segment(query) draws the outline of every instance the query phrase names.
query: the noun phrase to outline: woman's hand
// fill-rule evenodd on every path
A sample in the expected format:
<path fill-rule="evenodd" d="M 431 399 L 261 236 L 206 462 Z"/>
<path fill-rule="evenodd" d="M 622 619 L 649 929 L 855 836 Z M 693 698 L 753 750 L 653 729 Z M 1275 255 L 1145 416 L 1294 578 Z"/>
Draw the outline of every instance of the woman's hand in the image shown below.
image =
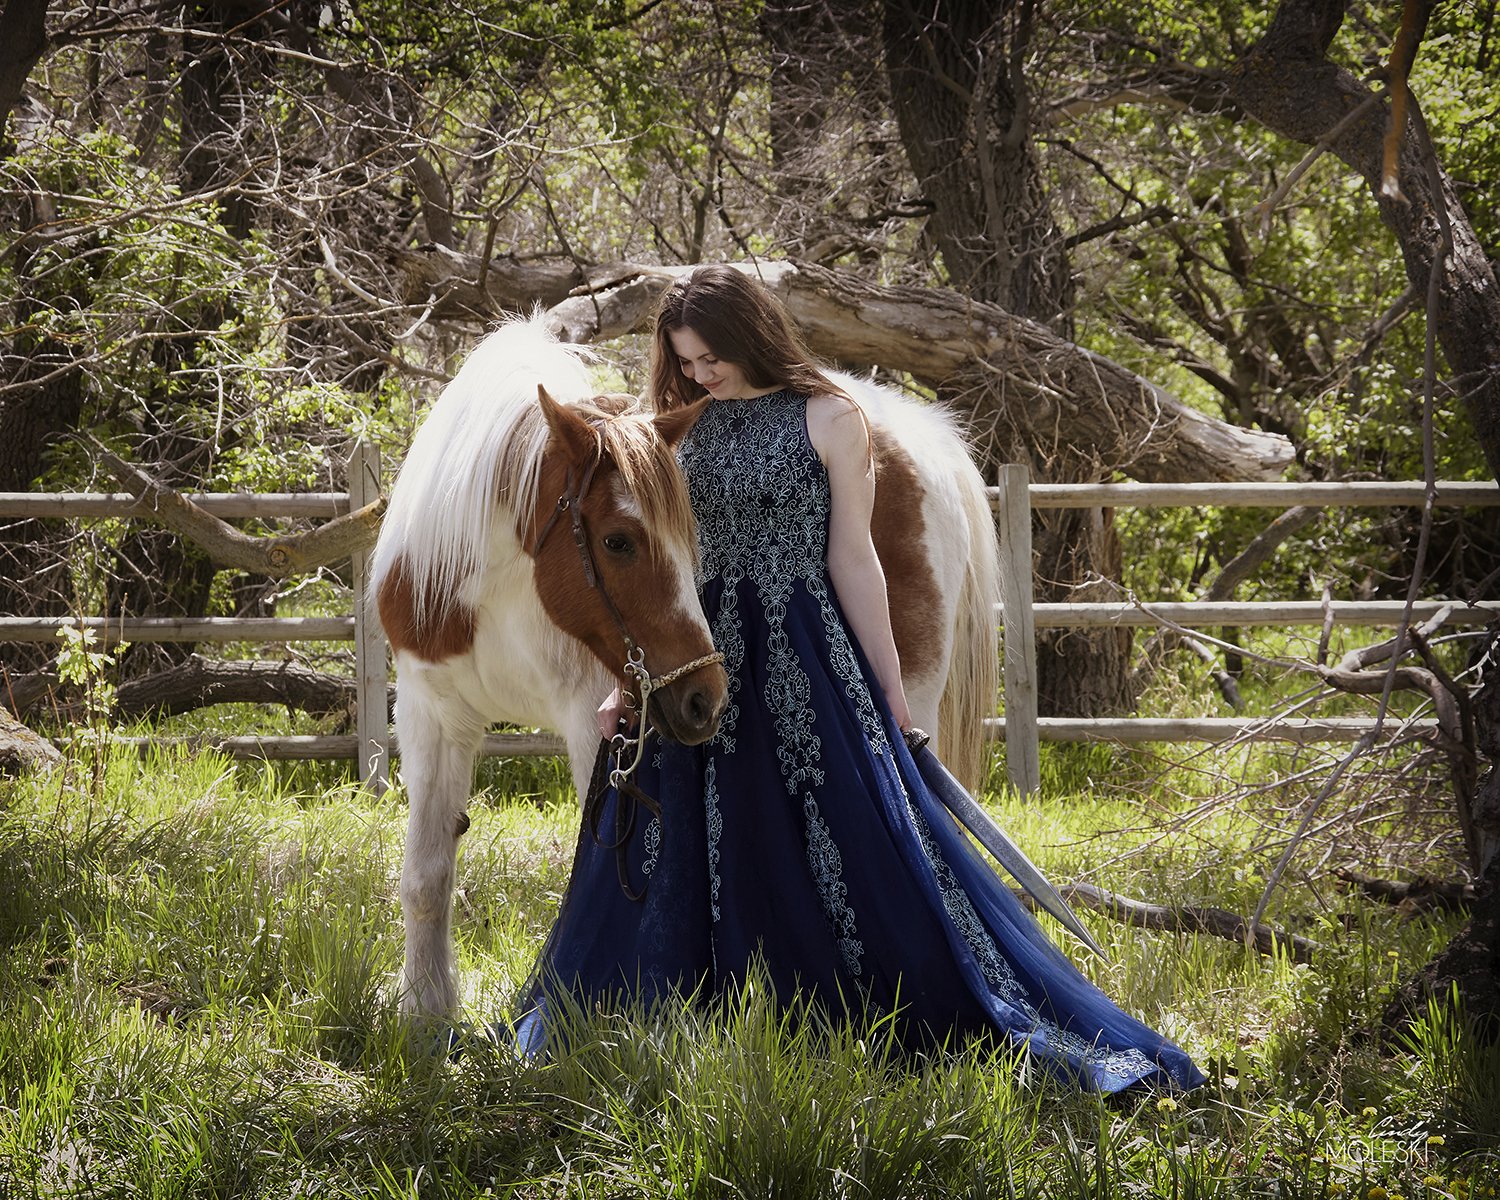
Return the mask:
<path fill-rule="evenodd" d="M 913 726 L 913 721 L 903 691 L 898 691 L 897 695 L 893 696 L 887 693 L 887 702 L 892 714 L 900 730 L 904 733 L 909 731 Z"/>
<path fill-rule="evenodd" d="M 600 705 L 596 711 L 596 723 L 601 736 L 606 741 L 610 739 L 617 733 L 620 719 L 627 712 L 622 698 L 620 685 L 617 685 Z"/>

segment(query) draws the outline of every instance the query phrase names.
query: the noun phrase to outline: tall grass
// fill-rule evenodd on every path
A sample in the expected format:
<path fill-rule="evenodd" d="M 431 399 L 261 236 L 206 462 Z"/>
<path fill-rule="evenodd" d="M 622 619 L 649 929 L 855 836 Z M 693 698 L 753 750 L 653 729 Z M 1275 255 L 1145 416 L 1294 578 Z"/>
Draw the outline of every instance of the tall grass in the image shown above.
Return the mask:
<path fill-rule="evenodd" d="M 241 1197 L 327 1196 L 518 1197 L 1242 1197 L 1479 1197 L 1500 1184 L 1500 1050 L 1477 1043 L 1452 1002 L 1438 1002 L 1395 1043 L 1369 1036 L 1396 980 L 1448 939 L 1457 917 L 1413 917 L 1373 907 L 1310 877 L 1283 887 L 1275 918 L 1321 943 L 1312 966 L 1262 958 L 1216 938 L 1146 933 L 1083 914 L 1113 961 L 1087 967 L 1126 1006 L 1181 1041 L 1213 1076 L 1192 1095 L 1104 1102 L 1058 1087 L 1001 1046 L 968 1045 L 920 1058 L 897 1053 L 880 1021 L 851 1025 L 772 1005 L 760 980 L 712 1005 L 573 1012 L 559 1051 L 546 1063 L 523 1062 L 502 1043 L 474 1036 L 455 1059 L 442 1038 L 400 1020 L 389 993 L 399 954 L 397 880 L 404 809 L 398 794 L 378 801 L 330 773 L 236 766 L 212 757 L 110 758 L 96 788 L 83 771 L 0 785 L 0 1196 Z M 1185 839 L 1158 835 L 1197 804 L 1183 781 L 1102 797 L 1099 781 L 1151 770 L 1092 750 L 1051 756 L 1052 784 L 1073 794 L 1044 806 L 999 794 L 993 807 L 1047 870 L 1146 898 L 1195 900 L 1246 911 L 1261 888 L 1260 827 L 1241 812 L 1204 812 Z M 564 885 L 577 818 L 561 772 L 491 768 L 461 855 L 456 927 L 468 1019 L 479 1028 L 499 1017 L 528 972 Z"/>

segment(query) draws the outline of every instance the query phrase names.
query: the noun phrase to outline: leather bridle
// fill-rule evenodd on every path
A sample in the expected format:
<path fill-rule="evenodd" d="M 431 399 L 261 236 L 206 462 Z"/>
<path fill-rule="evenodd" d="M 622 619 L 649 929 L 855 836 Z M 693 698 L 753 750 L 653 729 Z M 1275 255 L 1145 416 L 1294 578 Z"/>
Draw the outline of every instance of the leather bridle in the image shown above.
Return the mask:
<path fill-rule="evenodd" d="M 591 550 L 582 505 L 604 453 L 602 434 L 595 428 L 595 453 L 581 473 L 570 465 L 562 495 L 534 540 L 530 554 L 534 560 L 564 514 L 568 514 L 585 581 L 597 592 L 623 640 L 626 655 L 622 673 L 631 680 L 639 695 L 622 689 L 622 701 L 640 718 L 634 736 L 622 728 L 600 747 L 584 809 L 594 840 L 606 849 L 615 849 L 621 886 L 631 900 L 643 899 L 645 888 L 637 893 L 629 886 L 625 849 L 634 831 L 638 803 L 660 819 L 660 805 L 632 782 L 640 763 L 649 733 L 649 701 L 654 692 L 703 667 L 723 662 L 723 653 L 715 651 L 692 660 L 654 678 L 645 664 L 645 651 L 633 638 L 598 569 Z M 616 841 L 607 845 L 599 839 L 598 825 L 606 782 L 617 790 Z M 611 755 L 615 766 L 607 767 Z"/>

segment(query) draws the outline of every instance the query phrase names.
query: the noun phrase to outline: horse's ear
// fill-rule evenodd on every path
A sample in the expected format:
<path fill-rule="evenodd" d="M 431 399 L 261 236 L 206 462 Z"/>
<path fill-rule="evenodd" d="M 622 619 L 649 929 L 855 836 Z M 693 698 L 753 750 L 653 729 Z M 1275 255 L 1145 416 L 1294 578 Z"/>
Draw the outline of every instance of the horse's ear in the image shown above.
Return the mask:
<path fill-rule="evenodd" d="M 653 424 L 664 441 L 669 445 L 675 446 L 686 435 L 706 409 L 712 398 L 707 397 L 689 405 L 669 410 L 654 417 Z"/>
<path fill-rule="evenodd" d="M 538 403 L 549 428 L 556 439 L 562 444 L 571 460 L 575 462 L 585 462 L 591 460 L 598 451 L 599 436 L 596 430 L 574 410 L 556 401 L 547 391 L 544 385 L 538 383 Z"/>

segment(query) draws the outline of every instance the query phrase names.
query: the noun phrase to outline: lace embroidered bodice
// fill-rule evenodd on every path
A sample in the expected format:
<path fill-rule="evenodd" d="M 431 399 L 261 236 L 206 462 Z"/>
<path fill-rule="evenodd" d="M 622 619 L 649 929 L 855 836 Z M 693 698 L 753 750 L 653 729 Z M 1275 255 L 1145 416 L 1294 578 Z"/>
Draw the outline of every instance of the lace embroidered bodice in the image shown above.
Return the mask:
<path fill-rule="evenodd" d="M 757 581 L 815 577 L 826 574 L 827 532 L 830 498 L 827 475 L 806 433 L 807 395 L 785 390 L 750 400 L 712 401 L 678 451 L 698 525 L 701 577 L 749 577 Z"/>

